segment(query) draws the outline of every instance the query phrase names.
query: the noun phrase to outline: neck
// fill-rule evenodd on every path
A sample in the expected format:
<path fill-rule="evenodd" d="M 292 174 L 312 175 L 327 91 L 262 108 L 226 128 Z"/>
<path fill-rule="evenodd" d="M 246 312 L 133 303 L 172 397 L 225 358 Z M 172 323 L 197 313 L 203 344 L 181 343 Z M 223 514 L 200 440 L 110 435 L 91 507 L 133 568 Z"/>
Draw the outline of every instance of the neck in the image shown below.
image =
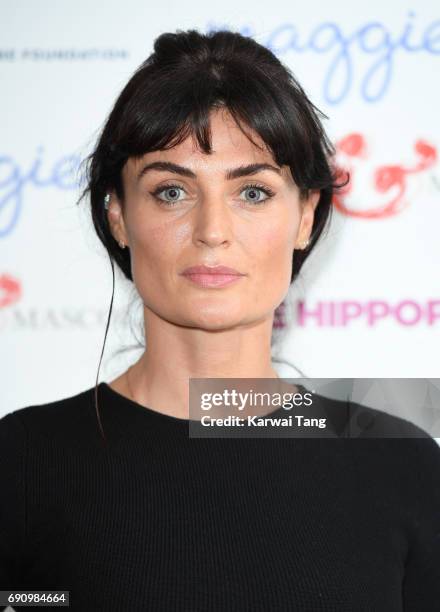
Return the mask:
<path fill-rule="evenodd" d="M 272 365 L 271 348 L 272 317 L 248 326 L 241 326 L 234 329 L 208 331 L 195 328 L 176 326 L 153 315 L 145 316 L 146 344 L 147 349 L 140 358 L 130 369 L 127 384 L 127 391 L 134 401 L 164 413 L 181 418 L 189 418 L 189 378 L 278 378 L 278 374 Z"/>

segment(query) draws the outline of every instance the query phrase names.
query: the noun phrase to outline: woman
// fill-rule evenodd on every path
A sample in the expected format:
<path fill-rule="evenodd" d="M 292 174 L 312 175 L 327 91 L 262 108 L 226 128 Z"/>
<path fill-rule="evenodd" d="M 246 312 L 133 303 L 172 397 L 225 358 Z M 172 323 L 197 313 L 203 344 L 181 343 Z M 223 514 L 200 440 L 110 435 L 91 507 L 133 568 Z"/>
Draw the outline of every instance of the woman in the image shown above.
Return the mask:
<path fill-rule="evenodd" d="M 331 165 L 332 147 L 322 127 L 317 111 L 293 76 L 272 53 L 249 38 L 226 31 L 209 34 L 180 32 L 161 35 L 155 42 L 154 52 L 137 70 L 116 101 L 89 162 L 87 187 L 95 229 L 111 258 L 135 286 L 143 302 L 146 348 L 140 359 L 116 379 L 58 401 L 19 409 L 1 419 L 1 486 L 8 503 L 1 506 L 1 589 L 69 590 L 71 610 L 231 611 L 236 610 L 434 611 L 440 609 L 440 495 L 439 491 L 440 451 L 433 439 L 404 420 L 369 411 L 369 416 L 406 440 L 390 440 L 347 429 L 345 405 L 319 396 L 315 398 L 335 426 L 336 436 L 245 438 L 225 435 L 207 439 L 188 436 L 190 416 L 189 379 L 262 379 L 284 390 L 293 388 L 279 379 L 271 361 L 271 339 L 274 314 L 328 222 L 337 176 Z M 281 409 L 263 415 L 280 415 Z"/>

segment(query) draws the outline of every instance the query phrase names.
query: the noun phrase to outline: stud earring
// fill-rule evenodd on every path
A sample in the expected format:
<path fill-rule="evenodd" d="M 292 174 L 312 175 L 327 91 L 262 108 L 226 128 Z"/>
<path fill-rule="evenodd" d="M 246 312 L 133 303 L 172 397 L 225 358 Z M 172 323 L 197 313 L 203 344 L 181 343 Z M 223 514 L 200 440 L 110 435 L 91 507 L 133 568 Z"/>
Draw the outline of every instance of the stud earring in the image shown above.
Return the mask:
<path fill-rule="evenodd" d="M 104 198 L 104 206 L 107 211 L 109 209 L 109 205 L 111 197 L 112 196 L 108 193 L 107 193 Z"/>
<path fill-rule="evenodd" d="M 121 249 L 124 249 L 126 245 L 125 245 L 123 241 L 119 241 L 119 245 Z"/>
<path fill-rule="evenodd" d="M 310 239 L 306 239 L 308 240 L 304 241 L 300 244 L 300 248 L 302 249 L 306 249 L 309 245 L 310 241 Z"/>

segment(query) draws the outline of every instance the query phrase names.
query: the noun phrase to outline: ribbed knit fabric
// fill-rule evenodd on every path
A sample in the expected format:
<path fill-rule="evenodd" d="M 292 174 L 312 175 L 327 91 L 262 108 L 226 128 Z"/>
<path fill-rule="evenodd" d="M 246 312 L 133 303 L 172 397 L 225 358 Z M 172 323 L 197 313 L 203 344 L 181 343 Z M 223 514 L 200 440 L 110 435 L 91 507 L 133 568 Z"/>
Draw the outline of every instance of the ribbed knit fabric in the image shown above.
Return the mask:
<path fill-rule="evenodd" d="M 402 419 L 387 417 L 394 428 L 410 428 L 418 437 L 401 439 L 323 438 L 193 438 L 188 436 L 188 421 L 160 413 L 125 398 L 104 383 L 99 384 L 100 415 L 109 444 L 102 445 L 93 402 L 94 388 L 55 402 L 25 407 L 4 416 L 0 421 L 0 589 L 70 590 L 70 610 L 85 612 L 165 611 L 206 612 L 284 611 L 331 612 L 439 612 L 440 604 L 440 448 L 433 439 Z M 343 413 L 342 403 L 322 397 L 338 415 Z"/>

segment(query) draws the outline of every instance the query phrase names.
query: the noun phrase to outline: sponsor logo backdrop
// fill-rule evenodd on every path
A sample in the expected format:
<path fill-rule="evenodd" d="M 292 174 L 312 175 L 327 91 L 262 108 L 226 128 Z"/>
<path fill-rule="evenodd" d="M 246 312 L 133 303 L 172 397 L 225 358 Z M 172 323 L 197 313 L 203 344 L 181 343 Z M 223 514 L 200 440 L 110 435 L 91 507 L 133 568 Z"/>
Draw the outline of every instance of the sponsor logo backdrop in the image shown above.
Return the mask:
<path fill-rule="evenodd" d="M 283 376 L 338 377 L 439 377 L 440 368 L 440 172 L 438 163 L 440 90 L 437 77 L 440 69 L 440 12 L 436 3 L 423 0 L 414 5 L 374 0 L 361 6 L 346 1 L 293 3 L 279 0 L 266 5 L 244 0 L 239 4 L 226 0 L 215 7 L 204 2 L 154 4 L 133 0 L 88 3 L 82 0 L 73 3 L 19 2 L 2 3 L 0 25 L 1 118 L 0 163 L 0 318 L 3 399 L 1 414 L 22 406 L 66 397 L 94 384 L 111 296 L 111 270 L 108 259 L 93 232 L 87 208 L 74 206 L 79 193 L 78 165 L 89 152 L 113 102 L 132 73 L 151 51 L 154 38 L 163 32 L 196 27 L 203 31 L 227 27 L 253 36 L 292 68 L 314 103 L 330 118 L 324 123 L 337 148 L 338 165 L 351 171 L 351 184 L 335 199 L 332 225 L 276 315 L 274 330 L 274 358 Z M 142 311 L 132 286 L 118 275 L 112 319 L 99 379 L 108 381 L 138 357 Z"/>

